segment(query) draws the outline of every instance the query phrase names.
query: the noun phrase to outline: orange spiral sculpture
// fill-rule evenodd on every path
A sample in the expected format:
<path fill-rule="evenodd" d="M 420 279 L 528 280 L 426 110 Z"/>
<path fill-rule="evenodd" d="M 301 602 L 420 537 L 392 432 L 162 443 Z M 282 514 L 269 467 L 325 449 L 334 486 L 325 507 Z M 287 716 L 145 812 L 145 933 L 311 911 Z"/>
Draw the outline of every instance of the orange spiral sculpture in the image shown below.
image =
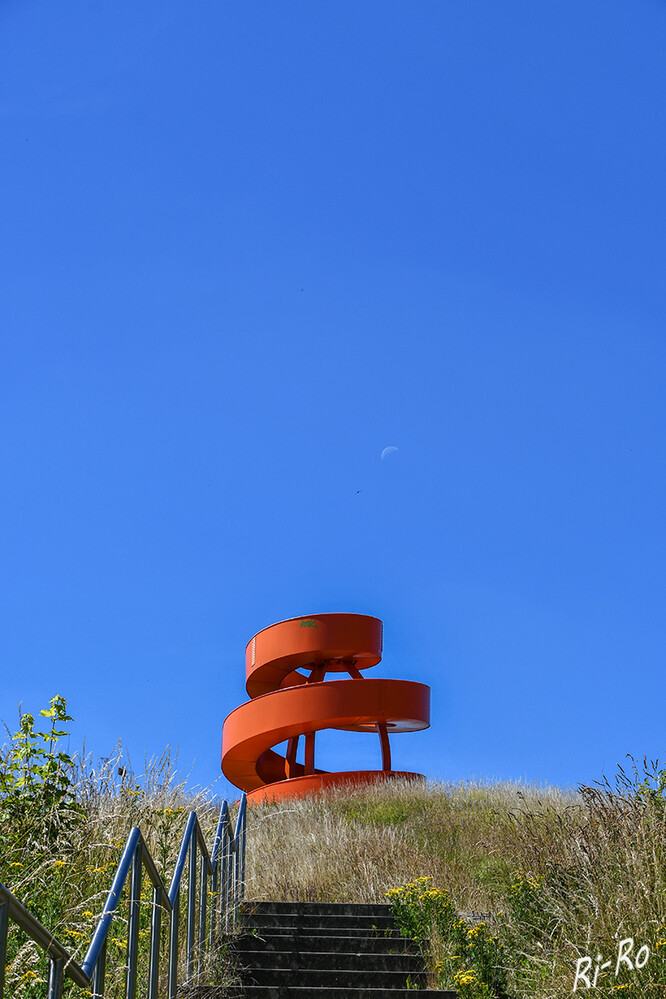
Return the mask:
<path fill-rule="evenodd" d="M 382 661 L 382 621 L 372 616 L 334 613 L 284 620 L 257 633 L 246 646 L 246 689 L 251 699 L 231 712 L 224 721 L 222 743 L 222 770 L 229 781 L 248 793 L 248 801 L 301 796 L 324 787 L 353 783 L 371 783 L 391 776 L 419 778 L 423 775 L 392 770 L 388 733 L 427 729 L 430 721 L 430 688 L 424 684 L 407 680 L 366 678 L 360 672 Z M 378 733 L 382 757 L 382 771 L 329 772 L 317 769 L 314 762 L 315 732 L 325 729 Z M 305 736 L 304 764 L 295 761 L 300 736 Z M 326 673 L 347 673 L 348 678 L 325 682 Z M 287 740 L 285 757 L 271 748 Z"/>

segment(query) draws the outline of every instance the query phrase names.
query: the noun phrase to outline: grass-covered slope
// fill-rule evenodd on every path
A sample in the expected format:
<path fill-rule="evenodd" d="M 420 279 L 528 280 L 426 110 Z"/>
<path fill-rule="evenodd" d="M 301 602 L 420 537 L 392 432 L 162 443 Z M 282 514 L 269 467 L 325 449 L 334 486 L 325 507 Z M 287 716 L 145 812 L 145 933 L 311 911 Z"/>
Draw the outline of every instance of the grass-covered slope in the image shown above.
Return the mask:
<path fill-rule="evenodd" d="M 570 792 L 503 783 L 446 785 L 399 782 L 351 791 L 333 791 L 317 799 L 252 806 L 248 823 L 247 895 L 254 899 L 357 901 L 393 901 L 409 933 L 432 938 L 434 983 L 457 988 L 461 996 L 564 997 L 587 989 L 585 977 L 576 977 L 577 967 L 593 983 L 597 963 L 613 962 L 597 973 L 595 996 L 666 997 L 666 842 L 666 802 L 662 796 L 664 782 L 656 765 L 626 775 L 620 770 L 614 782 Z M 624 939 L 626 956 L 615 975 L 619 944 Z M 455 914 L 484 913 L 481 923 Z"/>
<path fill-rule="evenodd" d="M 247 899 L 392 902 L 407 934 L 431 940 L 432 983 L 456 988 L 463 999 L 564 997 L 593 985 L 594 996 L 666 997 L 666 808 L 664 771 L 644 763 L 609 782 L 571 792 L 512 784 L 422 784 L 397 781 L 370 788 L 339 790 L 305 800 L 251 806 L 247 826 Z M 211 839 L 219 805 L 211 791 L 192 794 L 177 780 L 167 754 L 136 778 L 115 758 L 98 767 L 82 765 L 57 752 L 58 734 L 67 720 L 64 700 L 55 698 L 46 714 L 51 728 L 39 734 L 30 715 L 22 715 L 21 728 L 0 755 L 0 879 L 80 959 L 84 955 L 130 827 L 139 824 L 165 881 L 171 878 L 187 812 L 196 809 Z M 9 943 L 6 994 L 22 999 L 44 995 L 45 966 L 33 944 L 13 931 Z M 115 922 L 110 945 L 109 999 L 121 995 L 126 943 L 125 909 Z M 147 938 L 150 905 L 145 904 L 142 933 Z M 627 957 L 615 973 L 621 941 Z M 485 914 L 473 921 L 466 913 Z"/>

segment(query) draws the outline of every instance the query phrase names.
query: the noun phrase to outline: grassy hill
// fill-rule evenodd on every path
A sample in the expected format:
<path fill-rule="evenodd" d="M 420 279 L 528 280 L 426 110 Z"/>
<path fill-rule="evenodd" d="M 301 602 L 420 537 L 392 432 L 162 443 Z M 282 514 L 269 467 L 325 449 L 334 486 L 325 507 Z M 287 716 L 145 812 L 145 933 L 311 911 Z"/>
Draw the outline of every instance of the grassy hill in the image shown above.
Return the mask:
<path fill-rule="evenodd" d="M 664 891 L 666 813 L 659 770 L 644 763 L 627 774 L 620 769 L 612 787 L 608 781 L 572 792 L 513 784 L 414 784 L 399 782 L 370 789 L 331 792 L 318 799 L 252 807 L 248 824 L 248 897 L 260 899 L 355 901 L 394 901 L 407 931 L 431 937 L 434 985 L 454 987 L 469 999 L 494 994 L 541 999 L 571 995 L 578 968 L 593 983 L 596 966 L 611 959 L 613 965 L 598 972 L 594 995 L 666 996 L 666 895 Z M 626 954 L 615 977 L 619 942 L 630 939 Z M 455 914 L 483 913 L 481 922 Z M 585 979 L 579 976 L 576 991 L 588 991 Z M 639 958 L 642 968 L 634 967 L 638 950 L 646 945 Z M 486 991 L 481 984 L 493 981 L 494 989 Z"/>
<path fill-rule="evenodd" d="M 407 934 L 430 939 L 432 985 L 455 987 L 463 999 L 538 999 L 571 996 L 578 968 L 577 992 L 587 992 L 597 973 L 594 996 L 666 997 L 665 773 L 645 760 L 599 784 L 572 792 L 507 783 L 423 784 L 395 781 L 382 786 L 333 791 L 304 800 L 251 806 L 247 826 L 247 899 L 261 900 L 391 901 Z M 55 740 L 39 739 L 29 727 L 0 758 L 0 878 L 79 959 L 85 951 L 129 829 L 139 824 L 165 881 L 170 879 L 187 812 L 196 808 L 211 839 L 219 805 L 210 791 L 192 795 L 176 777 L 167 753 L 138 777 L 112 760 L 99 767 L 60 759 L 57 779 L 47 765 L 57 758 Z M 19 999 L 43 995 L 44 966 L 31 943 L 14 933 L 10 940 L 7 993 Z M 126 930 L 120 919 L 114 922 L 109 995 L 120 994 Z M 615 974 L 621 941 L 626 956 Z M 32 738 L 33 753 L 20 755 Z"/>

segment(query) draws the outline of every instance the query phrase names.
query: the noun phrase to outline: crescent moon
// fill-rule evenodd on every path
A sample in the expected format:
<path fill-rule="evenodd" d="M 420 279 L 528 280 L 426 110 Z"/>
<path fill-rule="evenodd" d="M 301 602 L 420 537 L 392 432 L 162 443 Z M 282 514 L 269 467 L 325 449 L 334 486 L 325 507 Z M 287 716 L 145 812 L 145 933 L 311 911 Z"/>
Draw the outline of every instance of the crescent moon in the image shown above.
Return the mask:
<path fill-rule="evenodd" d="M 381 455 L 381 460 L 384 460 L 386 456 L 390 454 L 399 450 L 399 448 L 395 446 L 387 446 L 382 450 Z"/>

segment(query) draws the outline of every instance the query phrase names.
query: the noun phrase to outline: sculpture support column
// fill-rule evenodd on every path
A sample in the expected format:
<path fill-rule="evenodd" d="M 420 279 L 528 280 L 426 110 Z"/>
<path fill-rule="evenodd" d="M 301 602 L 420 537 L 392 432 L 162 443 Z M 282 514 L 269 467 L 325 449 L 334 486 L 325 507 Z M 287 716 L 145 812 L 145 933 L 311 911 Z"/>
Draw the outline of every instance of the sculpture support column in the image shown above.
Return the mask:
<path fill-rule="evenodd" d="M 382 759 L 382 770 L 385 772 L 390 772 L 391 768 L 391 753 L 386 722 L 377 722 L 377 728 L 380 740 Z"/>

